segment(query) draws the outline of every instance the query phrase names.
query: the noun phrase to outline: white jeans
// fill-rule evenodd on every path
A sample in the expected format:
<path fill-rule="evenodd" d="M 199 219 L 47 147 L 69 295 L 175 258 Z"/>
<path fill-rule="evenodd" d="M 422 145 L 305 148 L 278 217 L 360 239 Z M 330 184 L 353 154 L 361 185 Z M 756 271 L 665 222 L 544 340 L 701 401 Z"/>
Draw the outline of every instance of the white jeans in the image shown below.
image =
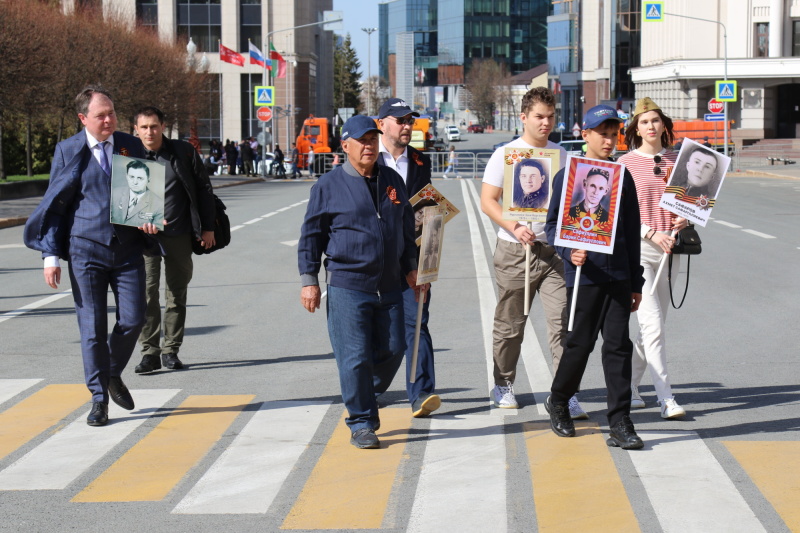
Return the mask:
<path fill-rule="evenodd" d="M 641 240 L 641 264 L 644 269 L 644 285 L 642 291 L 642 300 L 637 313 L 639 329 L 632 361 L 632 386 L 638 386 L 647 367 L 649 366 L 652 380 L 659 400 L 673 398 L 667 370 L 667 357 L 665 343 L 665 325 L 667 313 L 670 306 L 670 299 L 666 264 L 658 282 L 656 291 L 650 295 L 656 273 L 663 253 L 660 248 L 646 238 Z M 674 279 L 680 269 L 680 255 L 674 255 L 672 269 Z"/>

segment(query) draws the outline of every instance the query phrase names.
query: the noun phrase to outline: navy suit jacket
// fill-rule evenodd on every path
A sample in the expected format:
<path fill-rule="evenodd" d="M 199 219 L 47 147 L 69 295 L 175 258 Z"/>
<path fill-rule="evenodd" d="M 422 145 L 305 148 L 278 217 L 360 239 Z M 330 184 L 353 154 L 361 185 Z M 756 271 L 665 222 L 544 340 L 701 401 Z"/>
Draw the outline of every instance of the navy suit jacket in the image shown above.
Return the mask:
<path fill-rule="evenodd" d="M 59 143 L 56 147 L 51 167 L 50 182 L 42 201 L 26 222 L 23 239 L 27 247 L 40 251 L 45 255 L 53 255 L 69 261 L 69 236 L 78 236 L 103 244 L 109 244 L 114 234 L 121 241 L 141 246 L 144 241 L 143 233 L 136 228 L 112 225 L 110 221 L 111 179 L 104 173 L 88 147 L 85 129 L 75 135 Z M 117 132 L 113 133 L 115 153 L 144 159 L 144 150 L 140 140 L 126 133 Z"/>

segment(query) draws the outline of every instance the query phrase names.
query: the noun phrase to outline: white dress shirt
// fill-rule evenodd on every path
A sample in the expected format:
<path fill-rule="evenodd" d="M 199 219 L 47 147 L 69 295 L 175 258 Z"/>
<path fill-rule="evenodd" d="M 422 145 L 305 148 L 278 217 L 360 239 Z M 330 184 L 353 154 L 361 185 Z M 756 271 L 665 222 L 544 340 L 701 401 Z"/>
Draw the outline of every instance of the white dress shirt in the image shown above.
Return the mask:
<path fill-rule="evenodd" d="M 381 139 L 379 143 L 379 149 L 380 155 L 383 159 L 387 167 L 394 169 L 403 179 L 407 183 L 407 176 L 409 160 L 407 146 L 401 155 L 395 160 L 391 153 L 386 149 Z"/>

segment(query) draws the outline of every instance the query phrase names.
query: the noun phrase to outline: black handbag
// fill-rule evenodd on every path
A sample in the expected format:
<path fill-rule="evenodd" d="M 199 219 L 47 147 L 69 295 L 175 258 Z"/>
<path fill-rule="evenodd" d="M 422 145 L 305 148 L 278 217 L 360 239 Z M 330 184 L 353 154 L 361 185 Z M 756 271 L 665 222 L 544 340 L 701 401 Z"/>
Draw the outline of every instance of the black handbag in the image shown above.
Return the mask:
<path fill-rule="evenodd" d="M 689 225 L 678 233 L 675 242 L 669 255 L 668 264 L 668 282 L 670 293 L 670 298 L 673 308 L 678 309 L 683 305 L 688 291 L 691 257 L 693 255 L 699 255 L 702 250 L 702 244 L 698 233 L 693 225 Z M 683 296 L 679 305 L 676 306 L 673 297 L 672 284 L 671 282 L 672 258 L 674 254 L 687 255 L 686 283 Z"/>
<path fill-rule="evenodd" d="M 204 249 L 200 241 L 193 239 L 192 246 L 194 253 L 198 255 L 208 254 L 225 247 L 231 242 L 231 231 L 230 220 L 226 213 L 226 205 L 214 194 L 215 206 L 215 224 L 214 228 L 215 240 L 215 244 L 210 248 Z"/>

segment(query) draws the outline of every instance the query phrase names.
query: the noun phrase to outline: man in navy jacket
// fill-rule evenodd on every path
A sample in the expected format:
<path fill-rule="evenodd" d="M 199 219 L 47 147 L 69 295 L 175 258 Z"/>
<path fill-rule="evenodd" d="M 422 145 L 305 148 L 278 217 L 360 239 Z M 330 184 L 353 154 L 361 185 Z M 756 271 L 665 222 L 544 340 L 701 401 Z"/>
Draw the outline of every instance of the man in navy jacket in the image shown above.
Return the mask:
<path fill-rule="evenodd" d="M 135 403 L 120 376 L 129 360 L 144 322 L 145 302 L 144 288 L 145 278 L 143 255 L 145 237 L 138 228 L 110 223 L 111 189 L 111 162 L 113 153 L 142 158 L 144 153 L 141 143 L 133 136 L 116 131 L 117 120 L 111 96 L 101 88 L 89 86 L 76 97 L 76 110 L 85 129 L 57 145 L 51 167 L 50 184 L 42 201 L 26 223 L 24 237 L 27 246 L 43 253 L 45 283 L 56 289 L 62 278 L 58 258 L 69 260 L 69 274 L 79 327 L 86 384 L 92 395 L 93 407 L 87 419 L 89 426 L 104 426 L 108 421 L 108 397 L 125 409 L 132 410 Z M 117 320 L 109 336 L 107 320 L 107 293 L 109 286 L 113 291 L 117 309 Z M 140 228 L 147 233 L 157 233 L 156 227 L 148 222 Z"/>
<path fill-rule="evenodd" d="M 416 247 L 414 241 L 413 214 L 402 179 L 393 170 L 377 165 L 379 129 L 369 117 L 357 115 L 348 120 L 342 128 L 342 147 L 347 156 L 345 163 L 322 176 L 312 188 L 298 248 L 298 265 L 302 283 L 301 303 L 311 313 L 320 307 L 321 293 L 318 278 L 324 252 L 328 284 L 326 306 L 329 334 L 339 373 L 341 391 L 348 414 L 346 421 L 352 433 L 351 444 L 359 448 L 376 448 L 381 445 L 375 433 L 380 427 L 376 397 L 387 390 L 401 362 L 405 348 L 401 278 L 405 278 L 410 287 L 416 287 Z"/>

